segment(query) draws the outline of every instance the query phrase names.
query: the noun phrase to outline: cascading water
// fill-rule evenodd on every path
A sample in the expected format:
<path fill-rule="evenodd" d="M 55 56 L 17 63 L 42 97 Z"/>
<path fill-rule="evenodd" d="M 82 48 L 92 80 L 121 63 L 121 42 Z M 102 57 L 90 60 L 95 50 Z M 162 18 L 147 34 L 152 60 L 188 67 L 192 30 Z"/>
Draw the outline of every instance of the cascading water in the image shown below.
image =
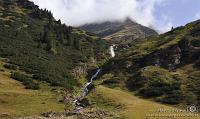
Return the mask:
<path fill-rule="evenodd" d="M 110 53 L 112 58 L 115 57 L 114 46 L 115 45 L 111 45 L 110 48 Z"/>
<path fill-rule="evenodd" d="M 86 95 L 87 97 L 87 95 L 89 92 L 88 88 L 93 82 L 93 81 L 98 75 L 101 71 L 101 69 L 97 69 L 96 73 L 91 77 L 90 82 L 87 82 L 83 87 L 83 92 L 81 96 L 74 101 L 74 102 L 76 106 L 80 106 L 81 103 L 79 102 L 83 100 Z"/>
<path fill-rule="evenodd" d="M 76 110 L 79 110 L 83 108 L 81 105 L 81 101 L 86 97 L 89 92 L 88 87 L 92 84 L 94 79 L 98 76 L 102 69 L 100 68 L 98 69 L 97 69 L 96 73 L 91 77 L 90 81 L 86 83 L 83 87 L 83 92 L 81 96 L 76 99 L 75 99 L 74 103 L 76 107 Z M 115 45 L 111 45 L 109 49 L 110 49 L 110 54 L 112 58 L 115 57 L 114 46 Z"/>

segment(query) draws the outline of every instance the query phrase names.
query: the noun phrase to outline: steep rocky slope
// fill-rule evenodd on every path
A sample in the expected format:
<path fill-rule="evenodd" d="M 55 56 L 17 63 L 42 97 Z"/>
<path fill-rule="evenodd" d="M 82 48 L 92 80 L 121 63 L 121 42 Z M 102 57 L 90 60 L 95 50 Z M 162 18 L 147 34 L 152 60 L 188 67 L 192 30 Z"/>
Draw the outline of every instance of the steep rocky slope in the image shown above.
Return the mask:
<path fill-rule="evenodd" d="M 124 21 L 120 22 L 121 21 L 111 22 L 106 22 L 94 24 L 87 24 L 80 27 L 80 28 L 89 32 L 91 32 L 100 35 L 102 38 L 113 41 L 113 42 L 132 41 L 136 39 L 139 39 L 144 38 L 150 36 L 154 36 L 158 35 L 157 32 L 147 27 L 141 25 L 137 23 L 132 21 L 132 20 L 128 18 Z"/>

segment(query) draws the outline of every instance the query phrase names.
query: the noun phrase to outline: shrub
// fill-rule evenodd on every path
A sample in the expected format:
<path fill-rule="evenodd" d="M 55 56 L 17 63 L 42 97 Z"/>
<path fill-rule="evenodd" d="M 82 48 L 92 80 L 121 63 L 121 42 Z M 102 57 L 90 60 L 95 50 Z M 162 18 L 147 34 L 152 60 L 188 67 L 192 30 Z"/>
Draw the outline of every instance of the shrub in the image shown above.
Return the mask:
<path fill-rule="evenodd" d="M 115 79 L 111 79 L 103 81 L 102 85 L 103 84 L 108 85 L 112 84 L 116 84 L 120 82 L 119 81 Z"/>
<path fill-rule="evenodd" d="M 24 88 L 29 89 L 38 90 L 39 88 L 39 84 L 34 82 L 33 80 L 26 75 L 18 72 L 13 73 L 11 74 L 11 78 L 12 78 L 18 81 L 22 82 L 22 84 L 26 87 Z"/>
<path fill-rule="evenodd" d="M 145 89 L 141 89 L 139 92 L 139 94 L 145 97 L 156 97 L 160 96 L 164 94 L 162 90 L 161 90 L 157 87 L 149 87 Z"/>
<path fill-rule="evenodd" d="M 106 86 L 111 88 L 118 87 L 122 87 L 123 84 L 124 86 L 124 82 L 121 80 L 124 80 L 120 77 L 113 77 L 109 79 L 103 81 L 102 84 Z"/>
<path fill-rule="evenodd" d="M 200 40 L 198 39 L 193 39 L 191 42 L 192 45 L 196 47 L 200 47 Z"/>
<path fill-rule="evenodd" d="M 196 104 L 198 99 L 197 98 L 197 97 L 194 93 L 190 92 L 186 92 L 184 95 L 184 96 L 186 103 L 191 104 Z"/>
<path fill-rule="evenodd" d="M 180 104 L 184 99 L 183 95 L 181 91 L 173 91 L 173 93 L 163 97 L 160 101 L 164 103 L 171 104 Z"/>
<path fill-rule="evenodd" d="M 9 64 L 5 64 L 4 67 L 8 69 L 15 70 L 19 69 L 18 68 L 16 65 Z"/>

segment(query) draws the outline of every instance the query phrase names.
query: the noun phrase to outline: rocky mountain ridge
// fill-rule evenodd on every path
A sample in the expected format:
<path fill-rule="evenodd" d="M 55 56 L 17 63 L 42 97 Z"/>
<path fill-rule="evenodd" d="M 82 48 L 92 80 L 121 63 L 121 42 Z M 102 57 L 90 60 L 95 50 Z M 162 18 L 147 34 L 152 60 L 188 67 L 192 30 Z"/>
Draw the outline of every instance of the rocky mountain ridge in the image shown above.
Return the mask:
<path fill-rule="evenodd" d="M 133 21 L 129 18 L 125 19 L 127 20 L 121 21 L 107 22 L 92 24 L 88 24 L 81 26 L 80 27 L 80 28 L 89 32 L 95 33 L 96 34 L 105 39 L 115 42 L 126 42 L 124 41 L 130 42 L 136 39 L 140 39 L 145 38 L 151 36 L 155 36 L 159 34 L 154 30 L 150 28 L 143 26 Z"/>

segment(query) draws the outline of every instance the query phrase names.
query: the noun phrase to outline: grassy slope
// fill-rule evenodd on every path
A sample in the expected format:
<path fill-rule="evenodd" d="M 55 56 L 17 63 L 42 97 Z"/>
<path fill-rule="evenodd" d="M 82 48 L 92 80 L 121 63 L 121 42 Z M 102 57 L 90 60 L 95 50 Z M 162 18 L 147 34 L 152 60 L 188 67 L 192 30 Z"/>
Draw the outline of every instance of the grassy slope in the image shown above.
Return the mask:
<path fill-rule="evenodd" d="M 8 58 L 11 64 L 15 64 L 19 66 L 27 72 L 34 74 L 34 78 L 39 80 L 46 81 L 57 87 L 57 85 L 67 88 L 68 90 L 72 90 L 76 86 L 80 86 L 79 80 L 76 79 L 81 75 L 85 76 L 85 72 L 77 75 L 73 72 L 78 68 L 84 68 L 84 70 L 91 70 L 103 64 L 108 58 L 108 54 L 107 49 L 110 47 L 108 42 L 97 37 L 80 30 L 66 26 L 55 21 L 53 17 L 49 19 L 50 13 L 46 11 L 40 9 L 32 3 L 25 0 L 14 0 L 10 1 L 4 0 L 0 2 L 0 55 L 1 57 Z M 51 49 L 47 48 L 51 46 Z M 85 64 L 87 66 L 85 69 Z"/>
<path fill-rule="evenodd" d="M 5 63 L 1 61 L 0 62 L 0 70 L 1 68 L 0 75 L 0 115 L 3 114 L 7 114 L 10 116 L 21 116 L 38 115 L 42 113 L 42 112 L 53 111 L 63 111 L 64 107 L 64 105 L 60 103 L 58 103 L 60 94 L 55 92 L 52 92 L 50 87 L 48 85 L 42 84 L 40 85 L 41 89 L 39 90 L 30 90 L 24 89 L 24 87 L 21 83 L 10 78 L 10 71 L 2 67 L 2 65 Z M 1 119 L 1 115 L 0 117 Z"/>
<path fill-rule="evenodd" d="M 112 76 L 108 76 L 104 75 L 108 81 L 107 81 L 102 84 L 107 84 L 108 86 L 124 88 L 133 88 L 138 87 L 133 91 L 140 91 L 143 93 L 147 93 L 144 96 L 148 93 L 149 98 L 154 99 L 157 101 L 161 101 L 160 99 L 161 97 L 163 102 L 169 102 L 169 100 L 179 103 L 190 104 L 199 104 L 199 78 L 200 74 L 199 63 L 199 49 L 199 38 L 200 21 L 196 21 L 185 25 L 187 26 L 177 28 L 164 34 L 162 34 L 157 37 L 151 37 L 143 40 L 137 41 L 129 45 L 129 48 L 122 49 L 116 53 L 117 55 L 114 59 L 110 60 L 110 63 L 106 64 L 105 67 L 107 70 L 106 74 L 111 74 Z M 183 46 L 185 39 L 189 42 L 186 46 Z M 170 64 L 174 65 L 173 71 L 169 68 Z M 175 63 L 175 59 L 180 61 L 178 65 Z M 155 64 L 156 60 L 158 60 L 159 64 Z M 187 51 L 187 47 L 190 47 L 189 51 Z M 123 85 L 125 81 L 127 85 Z M 179 48 L 174 49 L 175 46 Z M 158 94 L 162 92 L 162 95 Z M 146 90 L 141 90 L 141 88 L 144 89 Z M 159 65 L 158 67 L 154 65 Z"/>
<path fill-rule="evenodd" d="M 96 87 L 95 95 L 93 92 L 91 97 L 95 97 L 99 99 L 96 103 L 102 106 L 103 104 L 103 107 L 108 109 L 118 115 L 118 117 L 125 119 L 172 119 L 172 118 L 162 117 L 145 117 L 145 115 L 153 113 L 154 113 L 159 109 L 173 110 L 177 109 L 166 105 L 157 103 L 155 102 L 142 99 L 138 98 L 139 97 L 134 96 L 128 92 L 120 90 L 121 89 L 113 89 L 105 87 L 100 85 L 101 86 Z M 188 113 L 171 113 L 167 112 L 169 113 L 159 113 L 162 114 L 190 114 Z M 186 118 L 182 117 L 178 117 L 181 119 L 189 119 L 189 117 Z M 192 117 L 192 119 L 197 119 L 197 117 Z M 119 105 L 121 105 L 120 109 L 119 110 Z M 173 118 L 173 119 L 177 119 L 175 118 Z M 109 103 L 109 107 L 108 105 Z"/>

